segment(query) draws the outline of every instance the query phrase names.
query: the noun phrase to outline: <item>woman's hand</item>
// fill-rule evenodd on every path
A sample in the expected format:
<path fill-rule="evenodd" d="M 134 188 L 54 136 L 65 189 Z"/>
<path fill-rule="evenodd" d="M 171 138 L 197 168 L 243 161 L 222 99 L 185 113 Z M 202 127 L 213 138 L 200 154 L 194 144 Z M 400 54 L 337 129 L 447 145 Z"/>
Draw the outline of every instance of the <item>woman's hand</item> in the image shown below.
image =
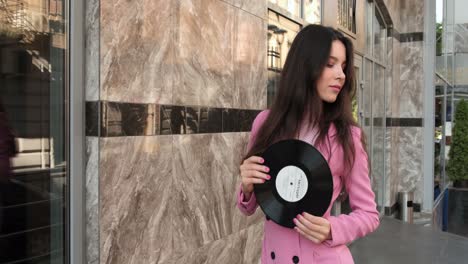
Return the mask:
<path fill-rule="evenodd" d="M 243 161 L 242 165 L 240 167 L 241 180 L 242 186 L 242 191 L 244 194 L 246 200 L 248 200 L 253 190 L 253 184 L 259 184 L 263 183 L 267 180 L 271 179 L 271 176 L 267 174 L 269 172 L 269 168 L 263 165 L 264 159 L 260 157 L 256 156 L 252 156 L 247 159 Z"/>
<path fill-rule="evenodd" d="M 315 243 L 319 244 L 326 240 L 331 239 L 331 227 L 330 222 L 326 219 L 322 217 L 317 217 L 310 214 L 304 212 L 302 215 L 298 215 L 294 220 L 295 225 L 294 229 L 302 235 L 310 240 Z"/>

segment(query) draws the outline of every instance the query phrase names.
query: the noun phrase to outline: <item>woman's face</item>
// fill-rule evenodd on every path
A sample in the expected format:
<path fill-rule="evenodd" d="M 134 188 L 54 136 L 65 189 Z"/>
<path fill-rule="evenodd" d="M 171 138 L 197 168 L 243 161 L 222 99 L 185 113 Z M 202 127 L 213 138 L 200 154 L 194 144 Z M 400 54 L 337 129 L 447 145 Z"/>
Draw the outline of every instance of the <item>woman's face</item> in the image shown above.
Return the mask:
<path fill-rule="evenodd" d="M 346 66 L 346 49 L 343 43 L 338 40 L 332 42 L 330 55 L 327 64 L 321 74 L 317 82 L 317 91 L 319 96 L 322 100 L 326 102 L 331 103 L 335 102 L 338 95 L 344 85 L 346 76 L 345 75 L 344 70 Z"/>

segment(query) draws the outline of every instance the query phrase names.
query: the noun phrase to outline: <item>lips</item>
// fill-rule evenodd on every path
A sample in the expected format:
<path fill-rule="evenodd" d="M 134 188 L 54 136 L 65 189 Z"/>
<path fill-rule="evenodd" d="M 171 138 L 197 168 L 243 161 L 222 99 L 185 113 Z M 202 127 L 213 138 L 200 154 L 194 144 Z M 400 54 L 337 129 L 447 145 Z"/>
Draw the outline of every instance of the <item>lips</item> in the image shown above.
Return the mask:
<path fill-rule="evenodd" d="M 339 92 L 340 91 L 342 87 L 338 85 L 331 85 L 330 88 L 333 88 L 331 89 L 335 90 Z"/>

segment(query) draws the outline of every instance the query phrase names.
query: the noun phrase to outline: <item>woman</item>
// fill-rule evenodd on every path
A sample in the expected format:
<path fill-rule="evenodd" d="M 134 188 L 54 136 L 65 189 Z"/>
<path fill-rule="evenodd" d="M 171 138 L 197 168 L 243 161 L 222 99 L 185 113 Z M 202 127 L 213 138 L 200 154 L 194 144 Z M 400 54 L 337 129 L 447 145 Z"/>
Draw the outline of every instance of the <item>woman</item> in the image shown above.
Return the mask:
<path fill-rule="evenodd" d="M 327 160 L 333 177 L 333 191 L 332 200 L 324 216 L 316 216 L 305 213 L 297 216 L 294 220 L 295 225 L 294 229 L 285 228 L 267 219 L 265 223 L 262 253 L 262 263 L 354 263 L 346 244 L 375 230 L 379 224 L 379 217 L 369 179 L 368 160 L 362 133 L 352 116 L 351 99 L 354 94 L 353 44 L 349 39 L 334 29 L 317 25 L 308 25 L 300 31 L 293 42 L 284 66 L 276 98 L 270 110 L 262 111 L 253 122 L 248 151 L 240 168 L 241 182 L 238 194 L 238 209 L 247 216 L 253 214 L 258 206 L 253 190 L 255 184 L 261 184 L 271 179 L 268 168 L 262 164 L 264 160 L 256 153 L 261 153 L 271 144 L 283 139 L 296 138 L 314 145 Z M 330 216 L 330 211 L 333 203 L 341 192 L 343 186 L 347 190 L 352 211 L 349 215 Z"/>

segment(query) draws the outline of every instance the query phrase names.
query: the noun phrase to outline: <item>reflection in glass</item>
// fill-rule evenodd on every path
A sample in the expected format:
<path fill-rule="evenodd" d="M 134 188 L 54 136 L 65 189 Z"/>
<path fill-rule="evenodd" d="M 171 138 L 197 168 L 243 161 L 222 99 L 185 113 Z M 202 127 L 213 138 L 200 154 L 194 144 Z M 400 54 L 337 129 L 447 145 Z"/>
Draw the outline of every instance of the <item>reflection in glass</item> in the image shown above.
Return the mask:
<path fill-rule="evenodd" d="M 372 54 L 372 47 L 373 25 L 373 11 L 374 11 L 372 3 L 368 1 L 366 1 L 366 6 L 367 12 L 366 10 L 367 15 L 366 28 L 366 44 L 367 48 L 366 53 L 370 55 Z"/>
<path fill-rule="evenodd" d="M 386 32 L 383 20 L 380 15 L 377 9 L 375 7 L 373 19 L 373 24 L 372 28 L 374 44 L 373 47 L 373 55 L 376 60 L 380 61 L 384 61 L 385 56 Z"/>
<path fill-rule="evenodd" d="M 446 152 L 445 148 L 446 132 L 445 126 L 446 120 L 446 82 L 437 75 L 436 74 L 435 89 L 435 104 L 434 108 L 435 118 L 434 122 L 435 126 L 434 131 L 434 201 L 444 188 L 445 184 L 445 160 Z"/>
<path fill-rule="evenodd" d="M 19 263 L 65 263 L 65 238 L 67 205 L 66 201 L 67 179 L 67 155 L 68 151 L 66 103 L 67 99 L 65 74 L 66 36 L 67 21 L 64 2 L 60 0 L 55 1 L 39 0 L 1 0 L 0 5 L 0 58 L 1 62 L 0 75 L 0 96 L 9 125 L 15 137 L 16 153 L 11 159 L 10 175 L 0 185 L 0 263 L 10 262 Z"/>
<path fill-rule="evenodd" d="M 304 18 L 308 23 L 315 24 L 321 24 L 321 1 L 319 0 L 304 0 Z"/>
<path fill-rule="evenodd" d="M 371 167 L 373 181 L 376 189 L 376 196 L 378 204 L 383 204 L 384 177 L 384 154 L 385 146 L 384 142 L 385 130 L 385 97 L 384 91 L 385 85 L 384 67 L 374 63 L 373 87 L 372 114 L 372 169 Z"/>

